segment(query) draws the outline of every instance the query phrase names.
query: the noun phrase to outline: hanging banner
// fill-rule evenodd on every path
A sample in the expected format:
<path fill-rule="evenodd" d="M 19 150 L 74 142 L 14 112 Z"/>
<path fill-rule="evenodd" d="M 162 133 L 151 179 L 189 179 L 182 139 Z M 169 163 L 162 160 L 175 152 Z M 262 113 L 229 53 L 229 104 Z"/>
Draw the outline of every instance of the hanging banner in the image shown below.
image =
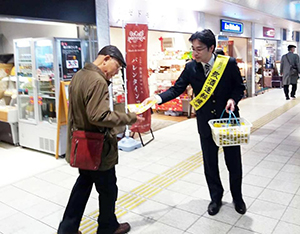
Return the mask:
<path fill-rule="evenodd" d="M 128 104 L 133 104 L 140 103 L 149 96 L 148 76 L 147 61 L 147 46 L 148 26 L 144 24 L 127 24 L 125 27 L 126 51 L 126 61 L 127 65 L 126 74 L 127 80 L 128 100 Z M 150 109 L 145 112 L 141 114 L 145 119 L 142 123 L 136 124 L 132 127 L 132 131 L 145 132 L 150 130 L 151 126 L 151 111 Z"/>

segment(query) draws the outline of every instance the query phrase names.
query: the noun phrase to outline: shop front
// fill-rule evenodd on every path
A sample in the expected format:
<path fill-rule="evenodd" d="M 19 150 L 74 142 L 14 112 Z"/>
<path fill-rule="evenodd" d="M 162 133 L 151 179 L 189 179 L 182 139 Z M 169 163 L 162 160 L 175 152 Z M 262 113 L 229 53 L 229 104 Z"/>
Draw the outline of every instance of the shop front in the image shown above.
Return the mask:
<path fill-rule="evenodd" d="M 33 1 L 28 1 L 26 5 L 19 3 L 24 6 L 20 12 L 17 8 L 10 12 L 11 7 L 1 7 L 0 12 L 0 21 L 0 33 L 1 37 L 0 44 L 0 58 L 9 54 L 12 58 L 8 65 L 15 66 L 4 74 L 0 68 L 0 95 L 0 115 L 1 130 L 0 140 L 17 145 L 34 149 L 52 154 L 56 154 L 57 134 L 57 118 L 59 106 L 59 98 L 60 82 L 70 80 L 73 74 L 81 68 L 85 61 L 92 61 L 97 53 L 97 47 L 95 53 L 95 39 L 90 35 L 95 27 L 95 14 L 83 14 L 74 18 L 82 8 L 83 3 L 77 2 L 66 12 L 67 6 L 65 1 L 55 4 L 48 2 L 43 9 L 34 10 L 40 5 Z M 59 129 L 60 139 L 59 143 L 60 147 L 59 155 L 64 155 L 66 144 L 66 126 L 64 125 Z M 93 0 L 89 6 L 87 1 L 85 7 L 95 12 L 95 5 Z M 50 11 L 54 6 L 57 11 Z"/>
<path fill-rule="evenodd" d="M 153 4 L 139 5 L 132 7 L 125 4 L 119 0 L 114 0 L 109 2 L 110 21 L 110 33 L 111 43 L 120 48 L 123 53 L 125 53 L 125 44 L 124 29 L 127 24 L 146 24 L 148 29 L 147 59 L 149 95 L 160 93 L 172 86 L 180 75 L 185 66 L 186 62 L 192 58 L 190 42 L 188 40 L 192 33 L 199 30 L 199 12 L 183 10 L 179 9 L 170 11 L 164 11 L 153 7 Z M 155 109 L 168 115 L 178 115 L 184 113 L 189 113 L 190 109 L 189 102 L 191 99 L 192 91 L 189 87 L 184 94 L 174 100 L 159 106 L 157 104 Z M 114 92 L 115 102 L 120 102 L 124 101 L 123 94 L 124 93 L 122 77 L 119 75 L 113 79 Z"/>
<path fill-rule="evenodd" d="M 207 15 L 205 16 L 206 22 L 206 27 L 211 28 L 216 35 L 217 45 L 217 49 L 221 49 L 227 55 L 235 58 L 239 67 L 244 84 L 246 88 L 245 93 L 245 97 L 251 96 L 251 84 L 252 80 L 251 71 L 252 66 L 251 65 L 252 57 L 250 52 L 252 48 L 251 37 L 251 23 L 249 22 L 232 20 L 230 19 L 225 19 L 218 16 Z M 219 22 L 219 24 L 214 24 L 211 22 Z"/>
<path fill-rule="evenodd" d="M 267 88 L 277 87 L 277 83 L 273 85 L 272 78 L 279 76 L 279 71 L 280 59 L 282 54 L 281 49 L 281 37 L 280 28 L 267 27 L 263 25 L 255 25 L 255 40 L 254 44 L 255 52 L 254 56 L 255 62 L 255 93 L 256 95 L 264 92 Z"/>

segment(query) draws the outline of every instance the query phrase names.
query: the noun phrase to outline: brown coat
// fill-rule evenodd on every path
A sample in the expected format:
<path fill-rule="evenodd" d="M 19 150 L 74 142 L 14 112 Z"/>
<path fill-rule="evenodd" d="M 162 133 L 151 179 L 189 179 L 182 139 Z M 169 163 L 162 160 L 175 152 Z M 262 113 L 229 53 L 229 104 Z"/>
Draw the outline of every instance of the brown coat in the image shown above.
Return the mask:
<path fill-rule="evenodd" d="M 104 143 L 102 155 L 102 161 L 99 170 L 104 171 L 110 169 L 118 163 L 118 154 L 117 139 L 112 128 L 123 125 L 132 125 L 137 119 L 135 113 L 128 113 L 128 114 L 115 111 L 110 111 L 109 104 L 109 93 L 108 89 L 109 81 L 106 80 L 102 71 L 96 66 L 94 64 L 88 63 L 79 71 L 74 75 L 69 86 L 69 100 L 70 102 L 68 114 L 68 125 L 66 159 L 70 163 L 70 156 L 72 133 L 72 129 L 77 130 L 75 129 L 94 132 L 103 131 L 107 128 L 108 132 Z"/>

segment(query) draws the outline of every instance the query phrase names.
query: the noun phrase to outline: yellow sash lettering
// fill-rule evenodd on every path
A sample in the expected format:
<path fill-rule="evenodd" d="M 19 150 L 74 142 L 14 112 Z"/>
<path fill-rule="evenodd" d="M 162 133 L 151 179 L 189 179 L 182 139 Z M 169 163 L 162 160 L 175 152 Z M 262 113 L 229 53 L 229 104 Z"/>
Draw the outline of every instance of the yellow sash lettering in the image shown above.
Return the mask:
<path fill-rule="evenodd" d="M 211 96 L 218 84 L 221 78 L 228 63 L 228 61 L 230 57 L 228 56 L 218 55 L 215 61 L 211 71 L 208 76 L 200 92 L 190 103 L 195 109 L 195 110 L 199 110 L 207 101 Z"/>

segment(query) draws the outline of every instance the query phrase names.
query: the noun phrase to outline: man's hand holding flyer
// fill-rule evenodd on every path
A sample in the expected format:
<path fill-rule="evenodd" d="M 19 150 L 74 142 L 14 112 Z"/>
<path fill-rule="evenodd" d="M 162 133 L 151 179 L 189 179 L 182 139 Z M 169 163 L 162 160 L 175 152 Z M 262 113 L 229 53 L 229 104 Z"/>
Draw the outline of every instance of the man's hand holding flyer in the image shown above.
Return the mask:
<path fill-rule="evenodd" d="M 132 104 L 128 104 L 128 110 L 131 112 L 135 112 L 136 114 L 140 114 L 144 112 L 150 108 L 156 103 L 157 103 L 157 100 L 153 100 L 149 102 L 145 105 L 144 103 Z"/>

